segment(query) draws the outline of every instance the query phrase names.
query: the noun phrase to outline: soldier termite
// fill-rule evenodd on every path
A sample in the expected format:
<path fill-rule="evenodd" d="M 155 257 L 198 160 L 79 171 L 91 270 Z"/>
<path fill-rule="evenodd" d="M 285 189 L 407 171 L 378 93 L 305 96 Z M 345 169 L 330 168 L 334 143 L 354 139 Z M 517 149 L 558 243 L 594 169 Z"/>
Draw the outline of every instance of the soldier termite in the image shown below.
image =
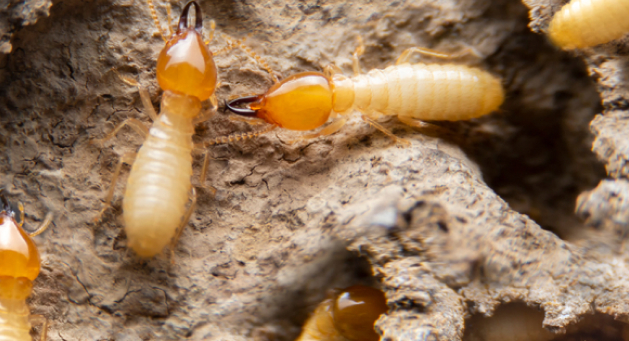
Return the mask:
<path fill-rule="evenodd" d="M 354 77 L 348 78 L 328 66 L 324 74 L 316 72 L 305 72 L 294 75 L 276 84 L 264 94 L 239 98 L 231 101 L 226 105 L 229 110 L 240 115 L 259 118 L 275 126 L 302 131 L 314 129 L 323 125 L 333 113 L 345 115 L 356 110 L 361 111 L 363 119 L 392 138 L 398 138 L 374 120 L 383 115 L 396 115 L 401 122 L 414 127 L 421 127 L 425 124 L 419 120 L 467 120 L 488 114 L 498 109 L 504 99 L 504 91 L 499 79 L 482 70 L 462 65 L 448 64 L 409 64 L 412 54 L 424 54 L 441 58 L 449 58 L 453 56 L 418 47 L 408 49 L 401 54 L 395 65 L 382 70 L 376 69 L 361 75 L 358 59 L 363 50 L 362 43 L 354 54 Z M 311 138 L 336 132 L 345 124 L 346 118 L 340 118 L 318 133 L 307 135 L 300 138 Z M 225 143 L 235 139 L 230 137 L 217 138 L 213 143 Z M 248 103 L 248 108 L 238 107 Z"/>
<path fill-rule="evenodd" d="M 158 58 L 156 74 L 159 85 L 164 90 L 161 102 L 161 111 L 159 115 L 154 110 L 148 92 L 132 79 L 120 76 L 129 85 L 137 86 L 146 112 L 154 122 L 150 128 L 135 118 L 126 119 L 104 138 L 91 141 L 91 143 L 100 143 L 113 137 L 123 126 L 128 125 L 146 139 L 138 152 L 123 155 L 118 163 L 103 208 L 96 220 L 110 207 L 116 183 L 123 163 L 133 163 L 123 200 L 123 215 L 129 247 L 142 257 L 151 257 L 161 252 L 169 242 L 173 247 L 196 206 L 196 195 L 191 183 L 193 150 L 197 150 L 193 144 L 194 125 L 208 119 L 213 113 L 217 102 L 214 93 L 217 86 L 217 69 L 213 60 L 213 55 L 202 39 L 202 16 L 200 6 L 193 0 L 183 8 L 176 32 L 171 36 L 165 32 L 160 32 L 166 43 Z M 202 102 L 209 99 L 214 107 L 213 111 L 201 112 Z M 147 0 L 156 26 L 160 27 L 152 1 Z M 193 5 L 195 9 L 194 27 L 189 27 L 189 11 Z M 200 178 L 203 184 L 207 170 L 208 157 L 207 152 Z M 190 206 L 185 207 L 190 198 Z"/>
<path fill-rule="evenodd" d="M 320 303 L 302 328 L 302 332 L 296 341 L 378 341 L 381 337 L 374 331 L 374 325 L 379 316 L 388 311 L 385 297 L 383 292 L 377 289 L 359 285 L 355 285 L 338 291 L 331 297 Z"/>
<path fill-rule="evenodd" d="M 0 334 L 0 340 L 15 341 L 32 341 L 30 333 L 31 322 L 41 323 L 42 327 L 39 340 L 46 341 L 47 321 L 42 315 L 31 315 L 26 302 L 32 291 L 32 282 L 38 275 L 40 271 L 40 256 L 36 246 L 31 238 L 45 231 L 52 219 L 52 214 L 48 213 L 45 219 L 37 230 L 32 233 L 26 233 L 22 228 L 24 221 L 24 213 L 22 205 L 19 205 L 20 216 L 20 224 L 16 221 L 14 212 L 0 189 Z"/>
<path fill-rule="evenodd" d="M 564 6 L 559 12 L 555 14 L 549 26 L 548 33 L 554 44 L 564 49 L 572 49 L 589 47 L 605 43 L 620 38 L 629 32 L 629 3 L 625 0 L 573 0 Z"/>

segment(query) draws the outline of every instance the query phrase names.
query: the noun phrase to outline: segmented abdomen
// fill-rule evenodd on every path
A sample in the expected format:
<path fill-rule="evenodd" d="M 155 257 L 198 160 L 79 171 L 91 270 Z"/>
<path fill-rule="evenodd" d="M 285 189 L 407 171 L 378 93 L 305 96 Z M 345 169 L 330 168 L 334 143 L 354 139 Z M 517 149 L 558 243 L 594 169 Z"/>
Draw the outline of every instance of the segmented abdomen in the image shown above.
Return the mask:
<path fill-rule="evenodd" d="M 557 45 L 566 49 L 582 48 L 602 44 L 621 37 L 629 31 L 629 2 L 625 0 L 573 0 L 556 13 L 551 22 L 549 29 L 549 34 L 552 41 Z"/>
<path fill-rule="evenodd" d="M 355 106 L 364 113 L 377 112 L 388 115 L 406 116 L 422 120 L 465 120 L 489 114 L 500 106 L 504 99 L 504 92 L 499 79 L 484 71 L 462 65 L 447 64 L 443 65 L 437 64 L 404 64 L 389 67 L 383 70 L 372 70 L 368 74 L 354 77 Z"/>
<path fill-rule="evenodd" d="M 0 341 L 32 341 L 30 334 L 31 325 L 29 319 L 30 312 L 24 299 L 14 299 L 0 298 Z"/>
<path fill-rule="evenodd" d="M 123 204 L 123 212 L 129 245 L 139 255 L 145 257 L 151 257 L 162 251 L 165 246 L 170 242 L 181 222 L 181 218 L 185 213 L 191 187 L 192 163 L 191 155 L 193 127 L 190 119 L 178 117 L 162 113 L 151 129 L 150 134 L 139 151 L 128 179 Z"/>

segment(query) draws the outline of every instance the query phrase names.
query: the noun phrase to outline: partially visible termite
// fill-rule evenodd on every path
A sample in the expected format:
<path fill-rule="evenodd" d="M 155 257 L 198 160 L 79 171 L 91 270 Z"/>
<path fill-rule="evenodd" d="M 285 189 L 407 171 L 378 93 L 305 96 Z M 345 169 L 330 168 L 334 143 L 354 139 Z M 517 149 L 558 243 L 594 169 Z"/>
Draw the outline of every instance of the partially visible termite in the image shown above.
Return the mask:
<path fill-rule="evenodd" d="M 40 271 L 40 256 L 36 246 L 31 238 L 44 232 L 52 220 L 52 214 L 48 213 L 39 228 L 32 233 L 25 232 L 22 228 L 24 221 L 24 213 L 23 206 L 19 204 L 20 222 L 16 222 L 16 213 L 11 207 L 0 189 L 0 335 L 0 340 L 13 341 L 31 341 L 31 322 L 41 324 L 40 341 L 46 341 L 47 321 L 42 315 L 31 315 L 26 302 L 32 291 L 32 282 L 38 275 Z"/>
<path fill-rule="evenodd" d="M 555 14 L 549 26 L 548 33 L 554 44 L 564 49 L 573 49 L 589 47 L 605 43 L 620 38 L 629 32 L 629 2 L 625 0 L 572 0 L 571 2 L 562 7 L 560 11 Z"/>
<path fill-rule="evenodd" d="M 440 58 L 453 58 L 453 56 L 422 48 L 415 47 L 402 52 L 395 65 L 382 70 L 376 69 L 361 75 L 358 57 L 364 50 L 361 42 L 353 56 L 354 77 L 348 78 L 332 67 L 327 67 L 324 74 L 317 72 L 305 72 L 294 75 L 271 87 L 265 94 L 238 98 L 228 103 L 226 108 L 237 114 L 261 119 L 275 126 L 293 130 L 305 131 L 321 127 L 334 114 L 346 115 L 356 110 L 362 113 L 363 119 L 392 138 L 398 138 L 374 120 L 384 115 L 395 115 L 401 122 L 414 127 L 424 127 L 424 120 L 466 120 L 486 115 L 498 109 L 504 99 L 504 91 L 499 79 L 480 69 L 454 64 L 410 64 L 411 55 L 422 54 Z M 301 137 L 311 138 L 336 132 L 345 124 L 346 118 L 341 118 L 317 133 Z M 215 143 L 230 142 L 230 137 L 219 138 Z M 240 105 L 249 105 L 245 109 Z"/>
<path fill-rule="evenodd" d="M 387 312 L 388 310 L 384 293 L 380 290 L 360 285 L 355 285 L 335 292 L 333 296 L 320 303 L 302 328 L 302 332 L 296 341 L 378 341 L 381 337 L 374 331 L 374 325 L 379 316 Z"/>

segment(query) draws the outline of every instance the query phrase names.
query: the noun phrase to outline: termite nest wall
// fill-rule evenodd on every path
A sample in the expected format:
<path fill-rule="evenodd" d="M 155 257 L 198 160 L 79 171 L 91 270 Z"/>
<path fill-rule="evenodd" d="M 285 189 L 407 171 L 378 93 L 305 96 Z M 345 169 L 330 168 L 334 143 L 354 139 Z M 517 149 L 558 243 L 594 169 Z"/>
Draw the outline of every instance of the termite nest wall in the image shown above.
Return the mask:
<path fill-rule="evenodd" d="M 457 61 L 483 68 L 502 78 L 508 95 L 501 112 L 471 122 L 441 123 L 418 132 L 391 120 L 384 123 L 397 134 L 412 141 L 412 147 L 400 148 L 357 118 L 334 136 L 288 145 L 292 133 L 279 131 L 253 140 L 213 147 L 208 182 L 218 189 L 216 196 L 200 189 L 198 206 L 175 251 L 172 264 L 166 255 L 142 261 L 127 250 L 121 208 L 124 181 L 117 186 L 114 204 L 101 223 L 94 223 L 119 156 L 137 149 L 142 139 L 127 129 L 102 146 L 88 144 L 130 116 L 148 123 L 136 90 L 122 83 L 111 69 L 142 82 L 157 106 L 161 95 L 155 80 L 155 59 L 163 45 L 144 0 L 64 1 L 15 1 L 0 9 L 3 54 L 0 60 L 0 183 L 12 200 L 25 202 L 28 221 L 39 222 L 49 210 L 56 214 L 53 228 L 36 239 L 43 256 L 43 268 L 30 301 L 33 311 L 51 319 L 49 337 L 53 340 L 125 340 L 168 339 L 217 340 L 293 340 L 309 313 L 331 288 L 363 283 L 383 287 L 392 310 L 375 324 L 385 340 L 461 340 L 472 330 L 465 317 L 492 316 L 503 303 L 516 301 L 537 309 L 535 324 L 559 340 L 593 315 L 622 332 L 629 313 L 624 244 L 626 234 L 624 137 L 626 40 L 567 54 L 551 47 L 542 34 L 560 3 L 475 0 L 459 1 L 200 1 L 206 25 L 213 17 L 220 32 L 239 38 L 250 35 L 246 43 L 284 77 L 334 63 L 351 75 L 351 56 L 359 34 L 366 43 L 363 70 L 390 66 L 404 49 L 418 45 L 452 53 L 469 46 L 480 54 Z M 264 92 L 272 83 L 270 76 L 247 55 L 236 49 L 216 56 L 221 82 L 217 97 Z M 258 128 L 219 113 L 197 128 L 196 141 Z M 195 154 L 193 182 L 197 185 L 202 156 Z M 210 46 L 215 52 L 226 44 L 220 36 Z M 171 1 L 176 16 L 185 2 Z M 166 13 L 159 1 L 162 23 Z"/>

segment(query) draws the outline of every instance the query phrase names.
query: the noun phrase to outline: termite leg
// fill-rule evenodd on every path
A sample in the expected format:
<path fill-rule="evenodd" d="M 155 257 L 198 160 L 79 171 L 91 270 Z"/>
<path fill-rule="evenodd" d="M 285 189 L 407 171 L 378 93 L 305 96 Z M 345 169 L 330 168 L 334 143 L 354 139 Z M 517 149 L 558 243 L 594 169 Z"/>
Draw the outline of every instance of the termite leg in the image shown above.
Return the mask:
<path fill-rule="evenodd" d="M 157 16 L 157 14 L 152 0 L 146 0 L 150 10 L 151 14 L 151 16 L 164 42 L 168 42 L 170 38 L 170 36 L 166 34 L 161 25 Z"/>
<path fill-rule="evenodd" d="M 207 173 L 209 166 L 210 159 L 212 159 L 209 155 L 209 151 L 205 151 L 204 156 L 204 161 L 202 167 L 200 178 L 200 184 L 202 188 L 209 190 L 212 192 L 212 196 L 215 196 L 217 191 L 218 190 L 214 187 L 206 184 L 206 179 Z"/>
<path fill-rule="evenodd" d="M 53 217 L 53 213 L 52 212 L 48 212 L 45 217 L 43 222 L 39 225 L 35 231 L 29 234 L 30 237 L 34 237 L 42 233 L 49 227 L 52 222 Z"/>
<path fill-rule="evenodd" d="M 216 110 L 206 110 L 202 112 L 197 116 L 193 119 L 193 124 L 195 124 L 195 125 L 199 123 L 204 122 L 208 120 L 212 117 L 213 117 L 216 112 Z"/>
<path fill-rule="evenodd" d="M 426 135 L 433 136 L 437 136 L 437 134 L 447 134 L 453 132 L 443 127 L 406 116 L 398 116 L 398 120 L 403 123 L 411 127 L 421 129 L 425 129 L 430 130 L 421 132 Z"/>
<path fill-rule="evenodd" d="M 171 242 L 170 248 L 171 252 L 171 263 L 174 263 L 174 256 L 175 248 L 182 233 L 184 228 L 189 222 L 191 216 L 196 206 L 197 194 L 196 196 L 196 191 L 193 187 L 191 190 L 191 202 L 189 208 L 185 214 L 182 218 L 181 224 Z"/>
<path fill-rule="evenodd" d="M 104 206 L 97 216 L 95 217 L 94 221 L 98 222 L 106 210 L 111 206 L 111 202 L 113 198 L 114 193 L 116 184 L 123 165 L 125 163 L 132 164 L 136 157 L 136 153 L 129 152 L 124 154 L 119 160 L 114 173 L 105 201 Z"/>
<path fill-rule="evenodd" d="M 337 74 L 341 74 L 343 73 L 341 69 L 336 65 L 334 64 L 330 64 L 332 65 L 327 65 L 324 69 L 324 75 L 328 78 L 333 78 L 331 77 Z"/>
<path fill-rule="evenodd" d="M 47 335 L 48 319 L 46 318 L 42 315 L 31 315 L 29 319 L 31 323 L 36 324 L 41 324 L 41 329 L 39 341 L 46 341 L 47 339 Z"/>
<path fill-rule="evenodd" d="M 258 118 L 248 118 L 239 116 L 235 116 L 231 115 L 227 118 L 231 121 L 236 122 L 245 122 L 251 125 L 258 125 L 268 123 L 262 119 Z"/>
<path fill-rule="evenodd" d="M 303 135 L 295 139 L 288 141 L 288 144 L 292 144 L 298 141 L 317 138 L 317 137 L 331 135 L 338 131 L 344 126 L 347 121 L 347 118 L 342 118 L 333 122 L 329 125 L 324 128 L 319 132 L 305 135 Z"/>
<path fill-rule="evenodd" d="M 362 119 L 391 138 L 398 144 L 406 146 L 410 146 L 411 144 L 408 140 L 395 136 L 395 135 L 383 126 L 374 120 L 365 115 L 361 115 Z"/>
<path fill-rule="evenodd" d="M 354 76 L 357 76 L 361 74 L 361 70 L 359 62 L 359 57 L 363 54 L 365 49 L 364 46 L 363 40 L 361 36 L 357 36 L 357 41 L 358 45 L 355 50 L 352 57 L 353 61 L 353 66 Z"/>
<path fill-rule="evenodd" d="M 146 114 L 150 117 L 152 121 L 157 121 L 158 115 L 155 110 L 151 101 L 150 96 L 147 90 L 140 85 L 140 83 L 133 79 L 125 76 L 120 75 L 117 71 L 114 70 L 120 79 L 126 84 L 132 86 L 137 87 L 144 107 L 146 111 Z"/>
<path fill-rule="evenodd" d="M 430 49 L 426 48 L 418 47 L 412 47 L 402 52 L 402 53 L 398 58 L 395 65 L 399 65 L 405 63 L 409 63 L 411 58 L 414 54 L 418 54 L 437 58 L 446 59 L 455 59 L 460 58 L 464 56 L 471 55 L 480 56 L 479 52 L 475 49 L 471 47 L 467 46 L 460 51 L 452 54 L 445 53 Z"/>
<path fill-rule="evenodd" d="M 128 118 L 116 126 L 113 131 L 108 134 L 104 137 L 100 139 L 94 139 L 90 140 L 89 144 L 98 144 L 103 143 L 108 140 L 114 137 L 118 132 L 122 128 L 126 125 L 128 125 L 132 128 L 144 138 L 148 136 L 149 132 L 149 128 L 148 128 L 140 121 L 134 118 Z"/>

